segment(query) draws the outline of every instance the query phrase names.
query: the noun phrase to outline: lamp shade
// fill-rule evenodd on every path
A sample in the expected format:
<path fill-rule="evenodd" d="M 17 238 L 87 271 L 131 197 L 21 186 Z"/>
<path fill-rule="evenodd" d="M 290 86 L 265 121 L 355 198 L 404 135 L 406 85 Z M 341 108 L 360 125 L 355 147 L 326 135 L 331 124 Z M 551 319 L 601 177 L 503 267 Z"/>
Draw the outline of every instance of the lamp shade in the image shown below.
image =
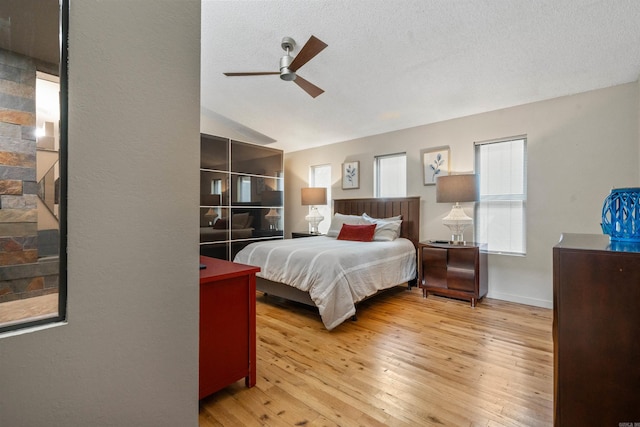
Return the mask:
<path fill-rule="evenodd" d="M 327 205 L 327 195 L 326 188 L 322 187 L 310 187 L 308 188 L 302 188 L 301 193 L 302 205 Z"/>
<path fill-rule="evenodd" d="M 478 197 L 478 187 L 477 176 L 474 174 L 465 174 L 461 175 L 450 175 L 438 177 L 436 180 L 436 202 L 441 203 L 451 203 L 477 201 Z"/>

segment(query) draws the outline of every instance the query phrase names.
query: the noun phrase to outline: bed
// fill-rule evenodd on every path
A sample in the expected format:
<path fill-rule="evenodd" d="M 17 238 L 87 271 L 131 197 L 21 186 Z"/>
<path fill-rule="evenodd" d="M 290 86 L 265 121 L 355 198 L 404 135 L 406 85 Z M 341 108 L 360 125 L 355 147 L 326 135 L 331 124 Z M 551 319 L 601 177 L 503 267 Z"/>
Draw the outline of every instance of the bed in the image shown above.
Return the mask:
<path fill-rule="evenodd" d="M 260 266 L 261 270 L 257 278 L 257 290 L 318 308 L 325 327 L 330 330 L 355 315 L 357 303 L 382 291 L 403 284 L 409 283 L 416 278 L 416 249 L 419 238 L 420 197 L 373 199 L 334 199 L 334 213 L 344 215 L 368 215 L 373 218 L 384 219 L 401 216 L 402 220 L 398 238 L 391 241 L 364 242 L 347 240 L 339 240 L 334 237 L 321 236 L 252 243 L 236 255 L 234 262 Z M 299 257 L 307 257 L 300 264 Z"/>

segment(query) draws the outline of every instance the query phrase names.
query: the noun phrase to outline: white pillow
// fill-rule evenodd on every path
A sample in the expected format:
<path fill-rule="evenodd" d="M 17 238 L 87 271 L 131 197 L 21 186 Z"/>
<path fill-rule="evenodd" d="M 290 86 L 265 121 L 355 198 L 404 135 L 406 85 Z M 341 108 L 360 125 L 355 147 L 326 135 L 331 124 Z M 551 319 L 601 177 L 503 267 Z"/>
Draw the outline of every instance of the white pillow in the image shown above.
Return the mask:
<path fill-rule="evenodd" d="M 331 223 L 329 229 L 326 234 L 326 236 L 331 237 L 337 237 L 339 234 L 343 224 L 356 225 L 366 225 L 371 223 L 366 221 L 359 215 L 344 215 L 336 212 L 332 218 Z"/>
<path fill-rule="evenodd" d="M 397 216 L 381 219 L 371 217 L 365 213 L 362 214 L 363 219 L 369 223 L 377 224 L 374 235 L 374 241 L 392 241 L 399 237 L 402 221 L 401 216 Z"/>
<path fill-rule="evenodd" d="M 394 217 L 382 218 L 374 218 L 365 213 L 364 212 L 362 216 L 365 220 L 372 221 L 378 221 L 376 220 L 385 221 L 401 221 L 402 219 L 402 215 L 392 216 Z"/>

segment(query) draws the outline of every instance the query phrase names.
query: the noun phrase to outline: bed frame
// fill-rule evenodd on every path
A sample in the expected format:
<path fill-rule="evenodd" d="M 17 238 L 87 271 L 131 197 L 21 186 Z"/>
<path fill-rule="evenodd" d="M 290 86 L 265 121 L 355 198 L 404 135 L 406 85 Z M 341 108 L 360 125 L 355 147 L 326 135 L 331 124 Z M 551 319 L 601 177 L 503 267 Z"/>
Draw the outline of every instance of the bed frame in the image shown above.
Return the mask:
<path fill-rule="evenodd" d="M 401 215 L 403 220 L 401 228 L 400 236 L 406 238 L 412 242 L 417 249 L 419 239 L 420 211 L 420 197 L 405 197 L 403 198 L 374 198 L 340 199 L 334 200 L 334 213 L 339 213 L 347 215 L 359 215 L 366 213 L 373 218 L 384 218 Z M 308 293 L 288 285 L 257 277 L 256 289 L 267 295 L 272 295 L 315 307 L 315 304 Z"/>

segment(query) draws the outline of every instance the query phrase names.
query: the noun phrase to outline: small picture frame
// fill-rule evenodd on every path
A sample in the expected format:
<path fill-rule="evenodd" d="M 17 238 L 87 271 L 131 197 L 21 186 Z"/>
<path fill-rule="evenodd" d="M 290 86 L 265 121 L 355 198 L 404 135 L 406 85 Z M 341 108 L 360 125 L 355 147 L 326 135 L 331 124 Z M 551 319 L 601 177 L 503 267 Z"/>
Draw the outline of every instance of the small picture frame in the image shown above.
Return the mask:
<path fill-rule="evenodd" d="M 421 150 L 422 165 L 423 171 L 423 185 L 435 185 L 437 177 L 449 175 L 450 165 L 450 146 L 442 146 L 440 147 L 430 148 Z"/>
<path fill-rule="evenodd" d="M 359 189 L 359 176 L 360 172 L 359 165 L 359 161 L 354 161 L 350 162 L 342 163 L 342 189 Z"/>

